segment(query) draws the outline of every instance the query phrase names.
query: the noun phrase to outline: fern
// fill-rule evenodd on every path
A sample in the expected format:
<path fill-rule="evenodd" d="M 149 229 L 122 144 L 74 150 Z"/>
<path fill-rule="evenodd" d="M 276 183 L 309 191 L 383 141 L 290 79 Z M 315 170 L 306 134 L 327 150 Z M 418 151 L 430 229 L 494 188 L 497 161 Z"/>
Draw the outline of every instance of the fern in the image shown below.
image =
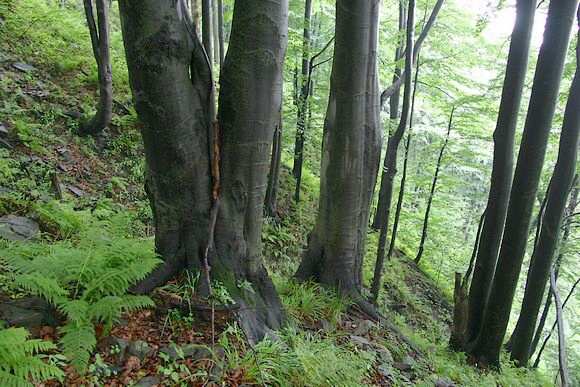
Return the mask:
<path fill-rule="evenodd" d="M 148 275 L 159 262 L 150 241 L 123 236 L 129 234 L 130 223 L 125 215 L 114 215 L 105 220 L 96 219 L 85 212 L 76 212 L 77 220 L 69 210 L 67 214 L 67 223 L 79 225 L 73 234 L 67 230 L 66 235 L 72 235 L 69 239 L 50 244 L 43 242 L 23 244 L 9 244 L 6 248 L 0 249 L 0 262 L 7 266 L 14 275 L 14 283 L 21 289 L 31 294 L 44 298 L 66 317 L 67 323 L 61 330 L 62 336 L 60 343 L 64 354 L 79 372 L 84 372 L 96 343 L 94 324 L 103 324 L 108 331 L 123 313 L 150 307 L 154 305 L 150 297 L 129 295 L 128 291 L 131 286 Z"/>
<path fill-rule="evenodd" d="M 9 328 L 7 329 L 0 329 L 0 385 L 4 387 L 26 387 L 49 380 L 54 379 L 63 380 L 64 374 L 58 367 L 44 362 L 38 355 L 48 351 L 56 350 L 56 346 L 52 343 L 40 340 L 32 340 L 28 339 L 29 333 L 23 328 Z"/>

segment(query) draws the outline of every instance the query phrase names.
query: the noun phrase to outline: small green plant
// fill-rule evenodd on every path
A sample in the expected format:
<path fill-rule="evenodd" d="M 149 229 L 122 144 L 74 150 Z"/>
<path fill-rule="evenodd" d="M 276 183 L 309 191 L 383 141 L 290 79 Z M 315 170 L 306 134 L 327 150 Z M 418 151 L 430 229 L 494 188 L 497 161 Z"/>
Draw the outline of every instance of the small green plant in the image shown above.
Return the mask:
<path fill-rule="evenodd" d="M 41 383 L 52 379 L 56 379 L 62 381 L 64 374 L 52 361 L 44 361 L 42 357 L 46 352 L 55 350 L 56 346 L 52 343 L 46 341 L 29 339 L 29 333 L 23 328 L 14 328 L 0 329 L 0 385 L 4 387 L 31 387 L 36 383 Z"/>
<path fill-rule="evenodd" d="M 189 368 L 185 364 L 181 363 L 177 360 L 173 359 L 163 352 L 159 352 L 159 356 L 162 361 L 157 370 L 159 374 L 170 380 L 174 386 L 181 386 L 185 387 L 189 385 L 188 382 L 192 380 L 194 376 Z M 178 358 L 183 359 L 185 355 L 179 346 L 173 346 L 177 352 Z"/>
<path fill-rule="evenodd" d="M 131 285 L 144 278 L 159 262 L 153 251 L 151 244 L 144 240 L 124 236 L 127 232 L 122 233 L 117 231 L 126 227 L 126 216 L 118 215 L 106 221 L 89 218 L 83 221 L 75 240 L 65 240 L 50 244 L 43 242 L 24 244 L 10 244 L 0 250 L 0 260 L 13 270 L 14 284 L 31 294 L 42 297 L 66 316 L 67 322 L 61 329 L 60 343 L 64 354 L 79 372 L 84 372 L 87 367 L 90 355 L 96 344 L 95 329 L 94 324 L 102 324 L 107 332 L 122 313 L 154 306 L 152 300 L 148 297 L 127 294 Z"/>

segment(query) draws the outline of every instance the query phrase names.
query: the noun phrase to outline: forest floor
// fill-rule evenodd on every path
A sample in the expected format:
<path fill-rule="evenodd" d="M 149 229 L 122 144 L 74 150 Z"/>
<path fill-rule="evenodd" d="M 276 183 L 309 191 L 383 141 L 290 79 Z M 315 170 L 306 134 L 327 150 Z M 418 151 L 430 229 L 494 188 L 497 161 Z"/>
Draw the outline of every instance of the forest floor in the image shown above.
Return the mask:
<path fill-rule="evenodd" d="M 446 349 L 453 306 L 447 293 L 400 251 L 387 265 L 380 307 L 391 326 L 380 326 L 355 312 L 346 300 L 312 283 L 298 284 L 291 280 L 317 209 L 317 176 L 306 170 L 301 204 L 292 204 L 293 180 L 286 162 L 282 171 L 279 219 L 267 219 L 263 228 L 264 258 L 288 313 L 289 326 L 274 338 L 250 347 L 232 316 L 218 310 L 214 320 L 210 310 L 183 302 L 194 290 L 189 277 L 180 278 L 152 294 L 157 307 L 125 314 L 111 329 L 97 325 L 98 343 L 87 370 L 81 375 L 62 358 L 53 359 L 67 371 L 64 381 L 45 385 L 151 386 L 155 385 L 232 386 L 269 385 L 294 386 L 448 386 L 543 385 L 540 374 L 507 367 L 502 374 L 473 370 L 464 355 Z M 102 220 L 102 214 L 131 213 L 131 235 L 152 248 L 151 214 L 143 189 L 143 153 L 136 118 L 122 65 L 122 53 L 114 51 L 115 89 L 114 123 L 100 138 L 76 136 L 79 121 L 91 115 L 95 99 L 95 72 L 82 19 L 78 10 L 59 10 L 36 0 L 28 2 L 10 0 L 0 7 L 0 221 L 29 220 L 24 224 L 12 225 L 12 239 L 32 237 L 48 248 L 62 241 L 74 241 L 77 224 Z M 17 304 L 27 296 L 11 283 L 10 271 L 0 261 L 0 320 L 20 319 L 35 337 L 57 342 L 61 316 L 55 316 L 49 323 L 44 310 L 21 308 Z M 370 232 L 364 280 L 369 281 L 377 235 Z M 31 243 L 25 241 L 0 244 L 0 253 L 15 243 Z M 118 31 L 113 36 L 114 49 L 120 50 Z M 9 304 L 16 315 L 5 318 Z"/>

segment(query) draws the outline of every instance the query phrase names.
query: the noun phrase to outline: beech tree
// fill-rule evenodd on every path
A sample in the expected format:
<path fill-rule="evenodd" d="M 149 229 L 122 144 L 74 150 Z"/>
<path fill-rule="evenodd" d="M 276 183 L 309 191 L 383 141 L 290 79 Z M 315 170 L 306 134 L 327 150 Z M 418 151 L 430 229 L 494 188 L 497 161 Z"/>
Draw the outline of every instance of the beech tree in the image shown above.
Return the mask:
<path fill-rule="evenodd" d="M 539 310 L 541 305 L 545 287 L 548 281 L 551 266 L 559 238 L 562 220 L 568 195 L 575 176 L 579 140 L 580 124 L 580 66 L 577 62 L 580 58 L 580 46 L 576 46 L 577 60 L 576 71 L 570 91 L 566 107 L 560 140 L 558 159 L 553 173 L 538 241 L 534 249 L 528 274 L 522 306 L 516 330 L 517 334 L 513 338 L 511 357 L 521 366 L 526 366 L 531 355 L 531 347 Z"/>
<path fill-rule="evenodd" d="M 493 165 L 485 217 L 476 259 L 472 280 L 469 291 L 468 306 L 467 340 L 471 342 L 477 339 L 492 282 L 504 227 L 512 181 L 514 145 L 517 121 L 528 63 L 529 51 L 536 7 L 536 0 L 518 0 L 516 4 L 516 19 L 512 34 L 496 128 L 493 135 L 494 145 Z"/>
<path fill-rule="evenodd" d="M 141 120 L 147 167 L 146 188 L 154 215 L 156 249 L 165 262 L 135 288 L 135 292 L 148 292 L 184 270 L 204 271 L 211 267 L 211 278 L 222 282 L 238 305 L 237 314 L 242 327 L 251 341 L 261 339 L 269 328 L 279 328 L 284 320 L 281 304 L 261 259 L 261 232 L 263 207 L 270 152 L 274 129 L 278 122 L 282 87 L 282 66 L 287 40 L 287 0 L 264 3 L 258 0 L 239 0 L 235 2 L 231 39 L 222 72 L 217 121 L 213 119 L 211 66 L 189 18 L 183 0 L 176 2 L 138 1 L 121 0 L 120 6 L 129 75 L 137 112 Z"/>
<path fill-rule="evenodd" d="M 109 5 L 107 0 L 101 0 L 84 0 L 83 3 L 91 40 L 91 43 L 98 71 L 99 97 L 99 101 L 96 113 L 90 121 L 80 124 L 80 133 L 94 135 L 100 133 L 110 124 L 112 117 L 113 94 L 112 85 L 112 73 L 110 55 L 110 38 Z M 96 21 L 94 15 L 94 9 L 96 9 L 97 15 Z"/>
<path fill-rule="evenodd" d="M 302 280 L 312 279 L 328 286 L 336 288 L 343 294 L 351 297 L 364 308 L 370 311 L 361 294 L 362 286 L 362 267 L 371 199 L 373 195 L 380 155 L 379 93 L 377 74 L 377 39 L 379 8 L 379 0 L 337 0 L 334 55 L 331 76 L 330 94 L 324 128 L 319 207 L 316 224 L 309 238 L 309 242 L 296 276 Z"/>
<path fill-rule="evenodd" d="M 564 0 L 550 3 L 543 42 L 539 53 L 530 102 L 514 176 L 509 202 L 504 233 L 501 244 L 497 266 L 489 299 L 495 301 L 487 303 L 477 342 L 471 351 L 481 364 L 499 365 L 499 355 L 508 324 L 511 308 L 526 247 L 531 215 L 538 186 L 557 98 L 572 25 L 578 4 L 578 0 Z"/>

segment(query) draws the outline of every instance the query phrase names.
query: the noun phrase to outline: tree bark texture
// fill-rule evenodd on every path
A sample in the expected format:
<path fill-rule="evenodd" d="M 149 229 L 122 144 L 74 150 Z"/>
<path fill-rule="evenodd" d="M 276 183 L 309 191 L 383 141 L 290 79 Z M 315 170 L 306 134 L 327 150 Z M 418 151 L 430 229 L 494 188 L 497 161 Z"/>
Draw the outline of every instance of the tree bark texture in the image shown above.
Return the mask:
<path fill-rule="evenodd" d="M 384 221 L 380 225 L 379 243 L 371 291 L 373 302 L 377 302 L 380 290 L 381 280 L 384 263 L 385 249 L 389 225 L 390 212 L 396 168 L 398 147 L 409 122 L 412 87 L 411 77 L 407 77 L 405 83 L 403 98 L 403 105 L 399 124 L 394 134 L 388 138 L 385 160 L 381 182 L 381 191 L 384 195 L 383 206 L 381 206 L 381 199 L 379 196 L 379 205 L 376 212 L 384 211 L 383 217 Z M 415 0 L 409 0 L 407 12 L 407 23 L 406 40 L 407 50 L 405 60 L 405 71 L 411 74 L 413 66 L 413 44 L 414 28 Z"/>
<path fill-rule="evenodd" d="M 95 20 L 92 0 L 84 0 L 84 5 L 85 13 L 90 34 L 92 47 L 98 71 L 99 95 L 99 102 L 97 107 L 97 111 L 93 118 L 80 126 L 80 133 L 94 135 L 102 132 L 110 124 L 112 117 L 113 94 L 112 85 L 112 73 L 110 55 L 110 37 L 109 14 L 109 5 L 106 0 L 95 0 L 95 6 L 97 13 L 97 22 Z"/>
<path fill-rule="evenodd" d="M 492 282 L 504 227 L 512 181 L 515 135 L 523 88 L 528 64 L 529 50 L 536 6 L 536 0 L 518 0 L 516 4 L 516 20 L 512 34 L 497 122 L 493 137 L 494 141 L 494 151 L 492 173 L 485 217 L 472 280 L 469 291 L 468 322 L 467 338 L 469 342 L 474 342 L 480 330 L 484 312 Z"/>
<path fill-rule="evenodd" d="M 262 338 L 264 324 L 270 328 L 279 328 L 283 321 L 282 307 L 274 286 L 263 265 L 261 240 L 263 209 L 274 129 L 279 124 L 282 99 L 283 65 L 288 36 L 288 0 L 264 3 L 260 0 L 236 0 L 234 8 L 231 38 L 221 73 L 219 107 L 218 115 L 221 134 L 221 174 L 222 180 L 221 202 L 216 227 L 216 252 L 220 266 L 213 264 L 219 278 L 228 278 L 227 287 L 235 291 L 241 281 L 250 281 L 254 292 L 242 287 L 236 298 L 240 300 L 240 322 L 245 331 L 250 333 L 250 340 Z"/>
<path fill-rule="evenodd" d="M 330 287 L 337 288 L 341 293 L 351 297 L 361 305 L 366 305 L 361 296 L 362 284 L 362 267 L 370 208 L 379 164 L 381 136 L 379 116 L 377 54 L 379 0 L 337 0 L 334 58 L 331 76 L 330 94 L 324 129 L 319 208 L 316 225 L 310 236 L 308 246 L 296 275 L 300 280 L 313 279 Z"/>
<path fill-rule="evenodd" d="M 531 346 L 538 315 L 542 302 L 545 287 L 549 277 L 550 269 L 558 242 L 566 203 L 575 174 L 580 130 L 580 83 L 579 46 L 577 50 L 577 67 L 570 91 L 566 107 L 560 141 L 558 157 L 547 198 L 546 207 L 542 222 L 540 234 L 532 256 L 518 325 L 517 334 L 514 338 L 511 356 L 520 366 L 526 366 L 531 355 Z"/>
<path fill-rule="evenodd" d="M 217 0 L 217 21 L 218 19 L 217 26 L 218 35 L 219 55 L 219 61 L 220 69 L 223 65 L 223 63 L 225 56 L 225 43 L 224 20 L 224 9 L 223 0 Z"/>
<path fill-rule="evenodd" d="M 212 177 L 216 179 L 216 172 L 211 170 L 212 148 L 219 148 L 221 155 L 220 168 L 221 182 L 218 211 L 210 262 L 212 278 L 225 286 L 238 305 L 238 318 L 250 342 L 262 338 L 269 328 L 278 329 L 284 319 L 280 301 L 262 263 L 260 239 L 264 198 L 273 132 L 278 120 L 281 101 L 282 65 L 287 39 L 287 1 L 264 4 L 257 0 L 238 0 L 235 5 L 230 49 L 224 63 L 220 100 L 219 123 L 213 121 L 211 66 L 186 12 L 184 1 L 159 3 L 153 0 L 134 1 L 125 0 L 120 2 L 124 38 L 131 85 L 142 127 L 147 167 L 147 190 L 153 211 L 156 231 L 156 249 L 165 262 L 133 290 L 147 293 L 184 269 L 202 270 L 204 252 L 210 239 L 208 234 L 212 191 Z"/>
<path fill-rule="evenodd" d="M 440 150 L 433 179 L 427 203 L 422 230 L 422 233 L 417 254 L 415 258 L 415 263 L 418 265 L 420 262 L 424 251 L 424 247 L 426 240 L 428 232 L 428 226 L 430 213 L 437 184 L 442 161 L 444 153 L 448 143 L 453 122 L 455 107 L 453 107 L 450 116 L 446 136 L 442 146 Z"/>
<path fill-rule="evenodd" d="M 495 301 L 487 304 L 477 342 L 472 352 L 481 363 L 499 366 L 499 354 L 506 331 L 513 300 L 525 252 L 532 211 L 537 190 L 556 104 L 572 26 L 578 5 L 578 0 L 564 0 L 550 3 L 543 42 L 539 53 L 530 102 L 514 176 L 510 197 L 504 232 L 492 288 L 489 299 Z"/>
<path fill-rule="evenodd" d="M 556 311 L 556 320 L 558 328 L 558 344 L 559 354 L 558 358 L 559 362 L 560 386 L 564 387 L 570 387 L 570 378 L 567 363 L 567 355 L 564 324 L 563 313 L 563 307 L 561 299 L 557 289 L 557 285 L 553 269 L 550 273 L 550 289 L 553 295 Z"/>
<path fill-rule="evenodd" d="M 303 37 L 302 58 L 301 70 L 300 87 L 297 98 L 297 123 L 294 152 L 293 176 L 296 178 L 296 186 L 294 199 L 297 203 L 299 201 L 302 172 L 304 157 L 304 152 L 305 134 L 308 111 L 308 99 L 310 91 L 310 85 L 308 79 L 310 63 L 309 59 L 310 55 L 311 41 L 311 24 L 312 0 L 305 0 Z"/>

